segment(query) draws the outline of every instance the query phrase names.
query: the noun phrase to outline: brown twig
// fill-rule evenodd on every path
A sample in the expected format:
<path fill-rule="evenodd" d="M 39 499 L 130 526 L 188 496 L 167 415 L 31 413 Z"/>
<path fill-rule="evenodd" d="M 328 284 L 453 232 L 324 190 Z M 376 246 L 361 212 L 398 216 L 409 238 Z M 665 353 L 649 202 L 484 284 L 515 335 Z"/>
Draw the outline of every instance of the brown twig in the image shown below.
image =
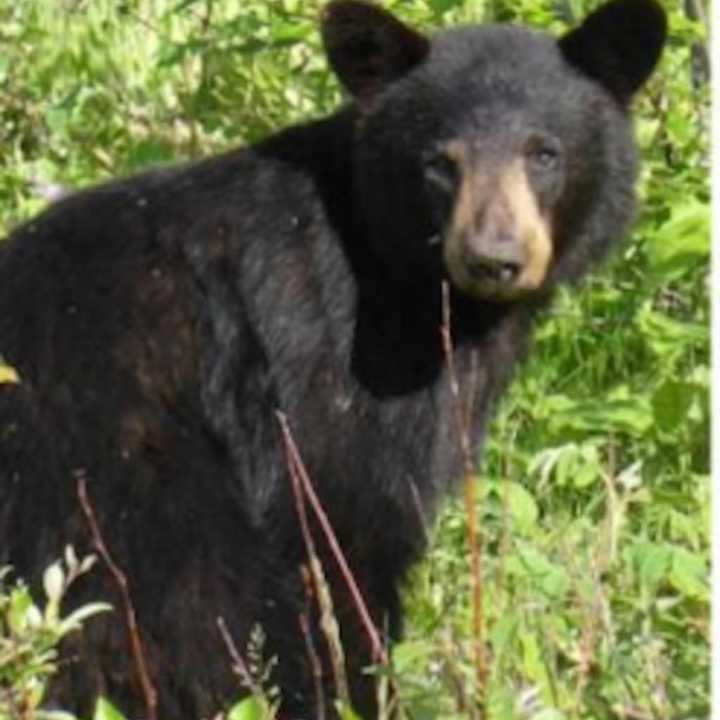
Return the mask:
<path fill-rule="evenodd" d="M 471 457 L 471 452 L 466 413 L 460 398 L 460 389 L 455 366 L 451 330 L 451 317 L 449 293 L 449 287 L 446 281 L 442 282 L 442 323 L 440 328 L 443 348 L 446 360 L 449 375 L 450 389 L 453 398 L 463 466 L 465 474 L 474 474 L 474 469 Z"/>
<path fill-rule="evenodd" d="M 372 619 L 332 527 L 315 491 L 303 463 L 291 433 L 286 415 L 281 412 L 276 412 L 277 416 L 280 423 L 285 447 L 288 457 L 291 476 L 295 474 L 303 493 L 308 499 L 332 553 L 339 567 L 363 626 L 370 641 L 374 660 L 378 661 L 385 665 L 389 662 L 387 653 L 381 641 L 379 633 Z"/>
<path fill-rule="evenodd" d="M 470 551 L 470 562 L 472 585 L 473 627 L 473 645 L 478 693 L 483 697 L 487 673 L 485 663 L 483 645 L 483 612 L 481 556 L 476 514 L 476 480 L 472 457 L 469 430 L 469 408 L 464 410 L 460 395 L 460 389 L 455 366 L 451 330 L 451 318 L 449 288 L 447 281 L 442 282 L 442 317 L 441 334 L 443 349 L 446 359 L 449 377 L 450 389 L 454 403 L 464 475 L 464 495 L 468 526 L 468 539 Z"/>
<path fill-rule="evenodd" d="M 157 692 L 150 675 L 146 660 L 135 609 L 132 600 L 126 575 L 114 561 L 109 552 L 103 539 L 95 513 L 88 496 L 87 489 L 87 477 L 84 470 L 80 470 L 75 473 L 77 481 L 77 492 L 82 509 L 90 529 L 94 546 L 100 556 L 107 567 L 120 593 L 123 606 L 131 651 L 142 692 L 148 719 L 157 720 Z"/>
<path fill-rule="evenodd" d="M 349 687 L 347 679 L 344 650 L 340 636 L 340 631 L 334 611 L 332 597 L 322 564 L 319 559 L 307 516 L 304 496 L 298 463 L 293 457 L 290 448 L 286 446 L 291 482 L 304 543 L 308 557 L 308 563 L 303 568 L 303 579 L 311 583 L 305 587 L 313 590 L 320 612 L 319 625 L 327 643 L 337 698 L 346 705 L 350 703 Z"/>

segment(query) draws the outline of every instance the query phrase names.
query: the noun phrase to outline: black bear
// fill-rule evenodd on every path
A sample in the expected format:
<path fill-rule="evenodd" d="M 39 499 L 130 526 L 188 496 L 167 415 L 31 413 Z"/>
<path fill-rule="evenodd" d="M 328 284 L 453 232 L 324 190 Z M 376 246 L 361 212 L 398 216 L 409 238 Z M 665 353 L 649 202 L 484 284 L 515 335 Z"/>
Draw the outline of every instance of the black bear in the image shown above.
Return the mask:
<path fill-rule="evenodd" d="M 636 161 L 628 104 L 656 65 L 666 34 L 665 14 L 655 0 L 610 0 L 560 40 L 517 26 L 462 27 L 427 38 L 375 5 L 351 0 L 337 0 L 323 10 L 322 33 L 329 62 L 352 101 L 329 118 L 285 130 L 256 145 L 191 165 L 159 170 L 86 190 L 62 200 L 14 232 L 0 250 L 0 356 L 18 372 L 20 382 L 0 385 L 0 560 L 33 581 L 67 542 L 89 550 L 90 532 L 76 493 L 77 477 L 82 476 L 110 551 L 128 578 L 161 718 L 207 718 L 241 693 L 215 622 L 221 615 L 240 649 L 257 625 L 265 632 L 264 656 L 277 658 L 271 682 L 281 688 L 283 718 L 312 718 L 315 712 L 314 673 L 298 618 L 306 617 L 322 667 L 325 698 L 335 696 L 325 643 L 299 569 L 306 557 L 277 410 L 285 414 L 302 458 L 374 621 L 392 637 L 400 631 L 399 582 L 423 548 L 423 523 L 462 472 L 454 403 L 440 329 L 444 308 L 450 309 L 455 374 L 464 393 L 471 393 L 470 440 L 478 446 L 492 406 L 524 349 L 532 320 L 558 282 L 576 278 L 621 236 L 633 214 Z M 145 714 L 120 612 L 91 621 L 58 687 L 59 703 L 82 712 L 99 690 L 119 702 L 133 717 Z M 361 672 L 374 659 L 355 605 L 321 534 L 315 542 L 332 590 L 355 706 L 372 718 L 372 683 Z M 85 577 L 76 599 L 117 598 L 117 585 L 104 566 Z M 440 286 L 450 283 L 445 306 Z"/>

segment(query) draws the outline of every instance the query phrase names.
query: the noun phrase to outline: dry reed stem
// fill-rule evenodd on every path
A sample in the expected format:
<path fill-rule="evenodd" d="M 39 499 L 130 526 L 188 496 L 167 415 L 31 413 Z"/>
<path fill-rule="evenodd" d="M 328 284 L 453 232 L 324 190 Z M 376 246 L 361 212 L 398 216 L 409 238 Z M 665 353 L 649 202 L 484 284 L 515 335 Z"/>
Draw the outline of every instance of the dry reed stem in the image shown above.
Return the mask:
<path fill-rule="evenodd" d="M 135 609 L 132 600 L 126 575 L 114 561 L 111 556 L 103 539 L 96 516 L 87 492 L 87 477 L 84 470 L 80 470 L 75 473 L 77 481 L 77 492 L 82 509 L 90 529 L 94 546 L 100 556 L 107 567 L 120 593 L 125 615 L 126 627 L 128 632 L 131 651 L 142 692 L 148 720 L 157 720 L 157 692 L 150 675 L 146 660 Z"/>
<path fill-rule="evenodd" d="M 451 330 L 451 314 L 448 282 L 442 281 L 442 314 L 441 337 L 449 375 L 450 389 L 453 399 L 464 474 L 464 495 L 468 526 L 468 540 L 470 551 L 470 563 L 472 586 L 473 628 L 473 646 L 478 692 L 482 698 L 485 694 L 487 671 L 484 655 L 483 630 L 482 565 L 480 542 L 476 514 L 476 484 L 475 469 L 473 465 L 469 432 L 469 414 L 471 407 L 464 409 L 460 394 L 460 389 L 455 366 Z"/>
<path fill-rule="evenodd" d="M 338 624 L 335 616 L 332 597 L 322 565 L 319 559 L 307 516 L 301 473 L 304 469 L 300 463 L 299 455 L 291 450 L 294 446 L 287 427 L 285 417 L 278 414 L 282 427 L 293 491 L 303 539 L 308 557 L 308 563 L 303 568 L 304 572 L 303 579 L 311 581 L 320 612 L 320 628 L 327 642 L 337 698 L 342 702 L 349 704 L 350 700 L 349 688 L 345 668 L 345 657 Z"/>
<path fill-rule="evenodd" d="M 308 499 L 332 553 L 338 565 L 371 645 L 373 659 L 385 665 L 389 664 L 389 658 L 360 591 L 333 529 L 311 482 L 291 433 L 286 414 L 277 411 L 277 416 L 281 426 L 283 438 L 289 462 L 289 466 L 293 480 L 299 481 L 299 487 Z"/>

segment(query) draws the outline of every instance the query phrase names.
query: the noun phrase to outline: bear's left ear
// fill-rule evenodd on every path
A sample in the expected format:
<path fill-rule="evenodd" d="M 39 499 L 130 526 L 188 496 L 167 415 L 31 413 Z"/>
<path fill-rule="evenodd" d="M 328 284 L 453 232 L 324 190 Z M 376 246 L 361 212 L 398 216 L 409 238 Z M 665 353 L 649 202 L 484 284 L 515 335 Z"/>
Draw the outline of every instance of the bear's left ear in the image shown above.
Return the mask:
<path fill-rule="evenodd" d="M 368 109 L 372 104 L 374 97 L 389 83 L 408 72 L 424 60 L 429 51 L 430 43 L 426 37 L 405 25 L 388 12 L 370 3 L 356 0 L 334 0 L 323 9 L 321 31 L 326 53 L 331 67 L 343 85 L 357 101 L 361 109 Z"/>
<path fill-rule="evenodd" d="M 580 26 L 559 40 L 560 49 L 567 61 L 588 76 L 598 81 L 612 93 L 622 105 L 626 105 L 651 74 L 660 56 L 666 37 L 667 24 L 665 12 L 656 0 L 612 0 L 589 15 Z"/>

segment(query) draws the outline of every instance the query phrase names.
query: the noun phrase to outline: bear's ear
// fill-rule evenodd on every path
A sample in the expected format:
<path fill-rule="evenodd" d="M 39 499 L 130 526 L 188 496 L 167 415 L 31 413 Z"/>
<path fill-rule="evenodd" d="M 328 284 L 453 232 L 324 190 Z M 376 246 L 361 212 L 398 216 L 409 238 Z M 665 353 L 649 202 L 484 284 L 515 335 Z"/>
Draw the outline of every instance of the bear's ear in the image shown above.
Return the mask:
<path fill-rule="evenodd" d="M 580 26 L 560 39 L 559 46 L 566 60 L 583 73 L 601 83 L 624 105 L 628 103 L 634 94 L 647 80 L 659 59 L 666 36 L 667 23 L 664 9 L 654 0 L 612 0 L 589 15 Z"/>
<path fill-rule="evenodd" d="M 424 60 L 429 51 L 430 43 L 426 37 L 405 25 L 388 12 L 370 3 L 356 0 L 335 0 L 325 7 L 322 16 L 322 38 L 330 65 L 343 85 L 357 101 L 362 110 L 370 107 L 375 96 L 384 86 L 408 72 Z"/>

